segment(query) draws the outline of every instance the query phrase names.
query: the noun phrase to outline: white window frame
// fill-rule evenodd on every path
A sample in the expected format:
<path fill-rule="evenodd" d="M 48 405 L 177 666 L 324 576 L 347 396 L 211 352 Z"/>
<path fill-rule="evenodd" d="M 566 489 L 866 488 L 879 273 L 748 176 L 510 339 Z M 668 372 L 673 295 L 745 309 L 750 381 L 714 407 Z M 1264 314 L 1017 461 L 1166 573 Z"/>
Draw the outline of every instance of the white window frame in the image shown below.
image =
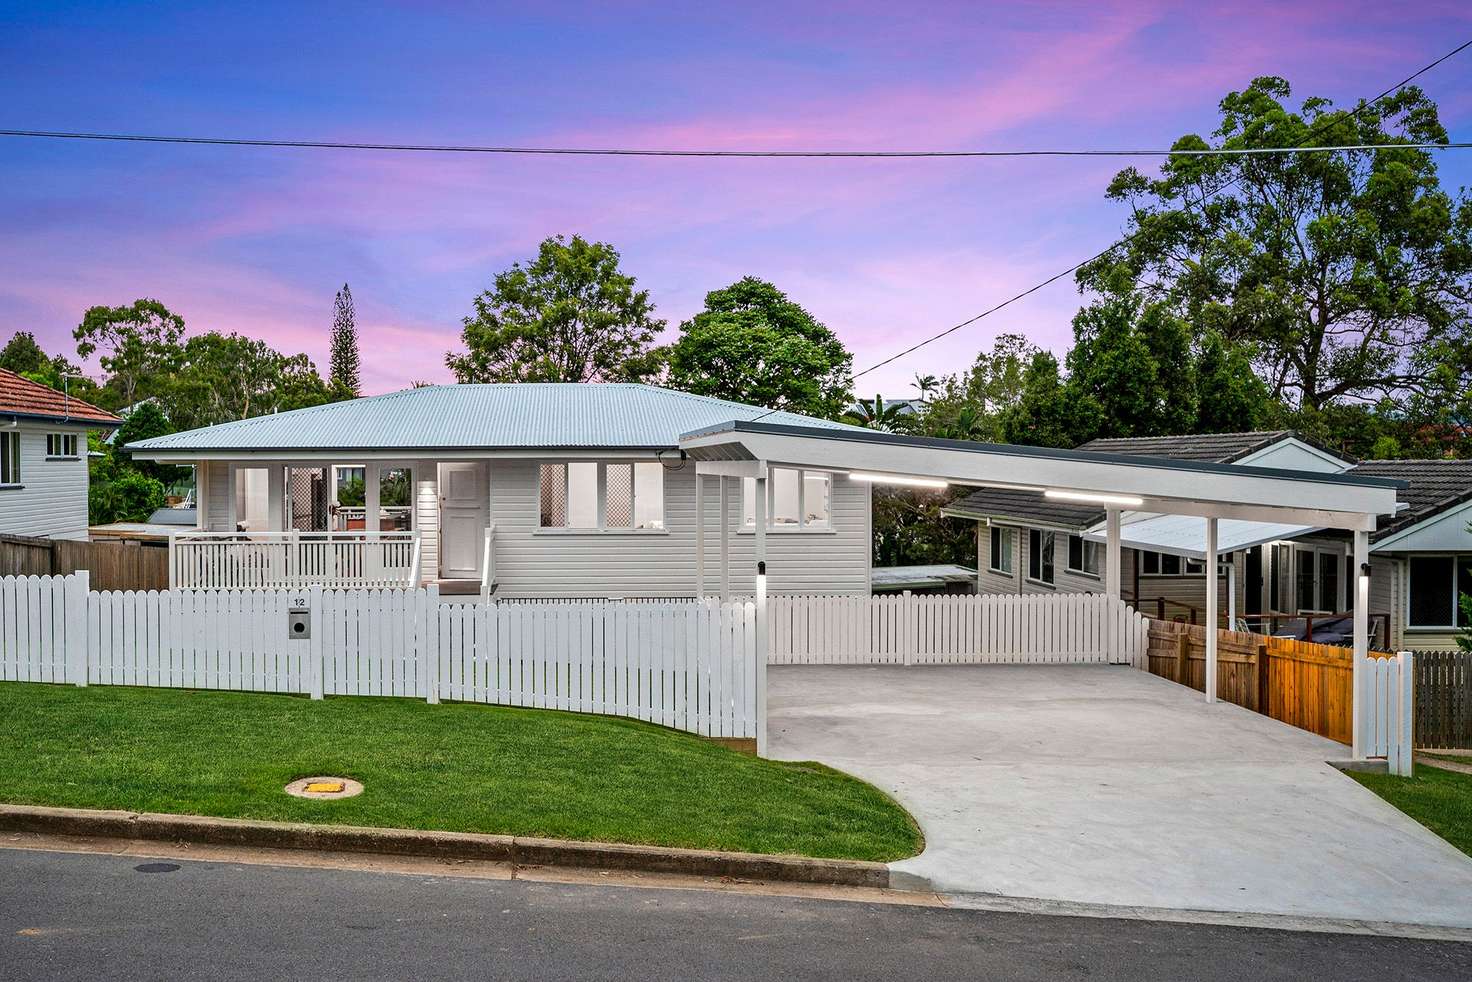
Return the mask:
<path fill-rule="evenodd" d="M 1459 631 L 1464 625 L 1457 623 L 1461 615 L 1460 604 L 1460 592 L 1458 588 L 1459 567 L 1462 561 L 1469 558 L 1469 553 L 1447 552 L 1419 553 L 1407 558 L 1405 571 L 1406 583 L 1404 603 L 1404 618 L 1407 632 L 1438 632 Z M 1411 564 L 1415 559 L 1439 559 L 1452 559 L 1452 566 L 1449 586 L 1452 598 L 1452 624 L 1419 624 L 1411 622 L 1411 599 L 1412 587 Z"/>
<path fill-rule="evenodd" d="M 608 527 L 607 522 L 607 468 L 611 465 L 627 465 L 633 468 L 639 464 L 649 464 L 650 460 L 633 458 L 592 462 L 586 459 L 571 458 L 559 460 L 540 460 L 537 466 L 536 522 L 534 535 L 669 535 L 667 515 L 667 487 L 662 463 L 656 462 L 661 468 L 659 497 L 660 503 L 659 526 L 650 528 L 626 527 Z M 566 470 L 568 464 L 597 463 L 596 488 L 597 495 L 596 516 L 597 526 L 545 526 L 541 524 L 541 505 L 540 492 L 542 467 L 559 466 Z M 637 482 L 633 477 L 635 471 L 631 469 L 631 518 L 637 515 L 638 501 Z M 566 496 L 567 482 L 564 475 L 564 493 Z M 564 504 L 565 518 L 567 508 Z"/>
<path fill-rule="evenodd" d="M 62 432 L 47 432 L 46 437 L 46 459 L 51 460 L 75 460 L 80 459 L 78 452 L 78 434 Z"/>
<path fill-rule="evenodd" d="M 989 545 L 988 568 L 990 572 L 1011 576 L 1015 573 L 1016 553 L 1016 529 L 993 525 L 989 527 Z M 1006 562 L 1000 566 L 997 562 L 1001 548 L 1000 543 L 1005 541 L 1009 547 L 1005 556 L 1000 556 Z"/>
<path fill-rule="evenodd" d="M 1291 546 L 1291 566 L 1290 587 L 1293 610 L 1299 614 L 1316 614 L 1344 612 L 1348 610 L 1345 600 L 1347 593 L 1345 551 L 1340 547 L 1293 542 Z M 1311 557 L 1314 599 L 1321 606 L 1309 608 L 1299 605 L 1299 574 L 1301 557 L 1306 554 Z M 1327 608 L 1322 605 L 1323 595 L 1322 558 L 1325 554 L 1335 557 L 1337 573 L 1337 596 Z"/>
<path fill-rule="evenodd" d="M 767 532 L 778 534 L 832 534 L 835 530 L 833 517 L 834 505 L 834 472 L 815 468 L 784 467 L 772 466 L 768 468 L 766 484 L 767 500 L 766 514 Z M 774 504 L 775 484 L 773 472 L 779 470 L 794 471 L 797 475 L 799 525 L 775 525 Z M 827 483 L 828 515 L 827 520 L 821 524 L 809 524 L 807 518 L 806 498 L 807 480 L 810 475 L 822 476 Z M 743 478 L 739 532 L 745 534 L 754 534 L 754 478 Z"/>
<path fill-rule="evenodd" d="M 0 430 L 0 488 L 22 488 L 21 448 L 22 436 L 19 430 Z"/>
<path fill-rule="evenodd" d="M 1065 567 L 1067 572 L 1096 579 L 1100 578 L 1099 565 L 1099 543 L 1077 534 L 1069 534 L 1065 559 Z M 1084 565 L 1080 567 L 1073 566 L 1073 544 L 1076 540 L 1081 543 L 1080 557 Z M 1091 554 L 1094 560 L 1094 567 L 1091 571 L 1088 567 L 1088 561 Z M 1056 566 L 1056 541 L 1055 543 L 1055 568 Z"/>
<path fill-rule="evenodd" d="M 1027 581 L 1051 587 L 1056 586 L 1057 561 L 1056 534 L 1053 530 L 1029 529 L 1028 548 Z M 1052 579 L 1045 578 L 1047 570 L 1042 561 L 1044 536 L 1049 538 L 1052 549 Z M 1036 562 L 1037 574 L 1032 573 Z"/>

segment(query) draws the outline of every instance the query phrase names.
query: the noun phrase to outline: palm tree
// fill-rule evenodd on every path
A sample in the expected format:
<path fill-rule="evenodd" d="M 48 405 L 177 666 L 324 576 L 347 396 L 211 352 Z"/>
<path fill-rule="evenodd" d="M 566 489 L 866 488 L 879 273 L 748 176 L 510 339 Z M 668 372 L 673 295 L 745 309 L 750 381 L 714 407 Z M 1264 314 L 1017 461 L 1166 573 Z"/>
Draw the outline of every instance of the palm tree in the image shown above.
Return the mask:
<path fill-rule="evenodd" d="M 901 426 L 907 408 L 904 402 L 895 402 L 885 403 L 882 396 L 876 395 L 872 401 L 859 400 L 856 407 L 846 414 L 846 421 L 861 426 L 882 431 L 893 431 Z"/>

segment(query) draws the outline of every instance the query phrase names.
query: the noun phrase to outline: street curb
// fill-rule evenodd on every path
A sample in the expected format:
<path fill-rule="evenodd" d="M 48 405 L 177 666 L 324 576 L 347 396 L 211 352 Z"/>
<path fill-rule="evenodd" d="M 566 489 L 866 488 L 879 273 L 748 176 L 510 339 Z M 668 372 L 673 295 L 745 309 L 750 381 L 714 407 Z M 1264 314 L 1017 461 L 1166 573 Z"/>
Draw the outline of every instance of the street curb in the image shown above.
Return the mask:
<path fill-rule="evenodd" d="M 551 866 L 664 873 L 797 883 L 886 888 L 890 886 L 890 870 L 882 863 L 511 836 L 454 832 L 276 822 L 195 816 L 0 804 L 0 830 L 61 835 L 374 854 L 504 862 L 517 866 Z"/>

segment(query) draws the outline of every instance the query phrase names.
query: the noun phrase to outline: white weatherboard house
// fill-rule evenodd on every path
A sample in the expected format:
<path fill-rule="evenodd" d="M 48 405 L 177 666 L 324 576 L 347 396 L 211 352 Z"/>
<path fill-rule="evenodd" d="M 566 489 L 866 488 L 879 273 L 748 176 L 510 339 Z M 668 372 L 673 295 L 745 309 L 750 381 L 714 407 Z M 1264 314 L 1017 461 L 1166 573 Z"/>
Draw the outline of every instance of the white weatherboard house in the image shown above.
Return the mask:
<path fill-rule="evenodd" d="M 417 653 L 433 640 L 440 658 L 415 659 L 414 694 L 496 697 L 463 668 L 468 657 L 542 658 L 549 643 L 577 662 L 605 666 L 611 642 L 616 676 L 624 652 L 635 651 L 639 667 L 698 659 L 693 681 L 727 673 L 735 694 L 716 708 L 744 707 L 734 735 L 765 742 L 765 667 L 770 657 L 818 655 L 840 659 L 967 661 L 996 649 L 1010 661 L 1143 658 L 1143 619 L 1123 604 L 1121 517 L 1126 511 L 1203 519 L 1207 622 L 1216 620 L 1220 528 L 1253 521 L 1344 532 L 1354 561 L 1354 754 L 1380 744 L 1364 681 L 1389 677 L 1368 659 L 1369 538 L 1383 515 L 1397 515 L 1400 479 L 1110 453 L 997 445 L 894 435 L 636 384 L 506 384 L 423 388 L 158 437 L 128 447 L 136 456 L 200 468 L 199 529 L 171 537 L 171 611 L 217 602 L 217 588 L 248 588 L 221 601 L 237 616 L 281 596 L 330 595 L 332 638 L 357 637 L 376 651 L 383 617 L 391 624 L 405 601 L 340 587 L 446 585 L 490 599 L 586 599 L 585 604 L 450 603 L 415 618 Z M 980 598 L 870 598 L 870 484 L 878 482 L 1008 489 L 1105 509 L 1101 597 L 1055 597 L 1000 603 Z M 1217 633 L 1205 632 L 1205 700 L 1217 699 Z M 529 650 L 521 629 L 538 608 L 556 615 Z M 607 603 L 648 598 L 708 598 L 717 593 L 721 604 Z M 559 690 L 552 704 L 585 703 L 587 689 L 576 697 Z M 397 590 L 425 606 L 436 590 Z M 590 629 L 564 629 L 571 616 Z"/>
<path fill-rule="evenodd" d="M 388 580 L 417 566 L 419 579 L 476 593 L 488 572 L 488 587 L 499 598 L 686 598 L 697 595 L 696 464 L 678 448 L 682 434 L 739 418 L 848 431 L 840 424 L 638 384 L 492 384 L 427 387 L 209 427 L 140 442 L 131 448 L 142 457 L 197 464 L 199 536 L 181 536 L 175 550 L 196 550 L 187 576 L 229 572 L 208 558 L 239 532 L 255 541 L 366 542 Z M 773 593 L 869 594 L 870 486 L 832 468 L 772 467 L 767 510 Z M 722 502 L 731 531 L 727 567 L 750 569 L 754 550 L 755 480 L 750 478 L 706 489 L 706 528 L 719 529 Z M 721 593 L 719 551 L 713 538 L 702 592 Z M 252 585 L 258 570 L 242 569 L 236 581 L 211 580 L 210 585 Z"/>
<path fill-rule="evenodd" d="M 87 435 L 89 430 L 112 430 L 121 424 L 121 420 L 102 409 L 0 368 L 0 534 L 6 534 L 80 540 L 88 539 L 88 492 Z"/>

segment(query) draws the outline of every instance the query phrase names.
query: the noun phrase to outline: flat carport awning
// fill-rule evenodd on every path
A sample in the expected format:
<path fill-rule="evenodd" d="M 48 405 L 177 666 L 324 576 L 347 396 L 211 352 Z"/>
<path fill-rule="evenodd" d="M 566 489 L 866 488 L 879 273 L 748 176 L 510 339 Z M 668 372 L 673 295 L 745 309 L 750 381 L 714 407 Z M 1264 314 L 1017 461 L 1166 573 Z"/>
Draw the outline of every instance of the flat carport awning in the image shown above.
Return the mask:
<path fill-rule="evenodd" d="M 732 421 L 682 436 L 680 446 L 704 473 L 749 476 L 769 464 L 782 463 L 892 476 L 931 478 L 962 485 L 1026 489 L 1128 511 L 1302 527 L 1373 531 L 1377 515 L 1396 512 L 1396 493 L 1404 482 L 1346 474 L 1327 474 L 1097 452 L 992 444 L 899 435 L 848 427 L 795 426 L 757 421 Z"/>
<path fill-rule="evenodd" d="M 1143 515 L 1134 520 L 1125 520 L 1121 527 L 1121 543 L 1124 547 L 1145 550 L 1194 559 L 1204 559 L 1207 534 L 1207 518 L 1185 515 Z M 1221 519 L 1218 523 L 1218 554 L 1229 554 L 1281 539 L 1287 539 L 1317 531 L 1321 527 L 1281 523 Z M 1084 537 L 1094 541 L 1107 542 L 1107 523 L 1102 523 L 1083 532 Z"/>
<path fill-rule="evenodd" d="M 777 425 L 759 420 L 728 422 L 681 436 L 680 449 L 697 462 L 697 582 L 704 584 L 703 478 L 716 477 L 724 499 L 727 478 L 755 479 L 755 585 L 759 619 L 764 617 L 766 584 L 766 480 L 771 464 L 829 469 L 873 480 L 929 479 L 970 486 L 1028 489 L 1052 498 L 1102 505 L 1106 512 L 1104 593 L 1119 600 L 1123 513 L 1196 517 L 1205 526 L 1206 624 L 1219 623 L 1217 606 L 1221 523 L 1229 521 L 1243 525 L 1233 542 L 1249 541 L 1255 534 L 1244 527 L 1263 522 L 1285 528 L 1341 529 L 1353 532 L 1357 590 L 1354 611 L 1353 753 L 1360 758 L 1365 738 L 1363 680 L 1368 647 L 1369 535 L 1376 527 L 1378 515 L 1397 512 L 1397 493 L 1405 482 L 1347 474 L 1327 474 L 1095 452 L 1001 445 L 887 434 L 854 427 Z M 1217 701 L 1217 630 L 1205 631 L 1205 700 Z M 721 507 L 721 565 L 723 594 L 728 584 L 727 550 L 729 509 Z M 1178 548 L 1189 548 L 1195 526 L 1175 525 L 1173 535 Z M 759 658 L 758 707 L 765 707 L 765 656 Z M 758 737 L 759 752 L 764 751 L 765 728 Z"/>

